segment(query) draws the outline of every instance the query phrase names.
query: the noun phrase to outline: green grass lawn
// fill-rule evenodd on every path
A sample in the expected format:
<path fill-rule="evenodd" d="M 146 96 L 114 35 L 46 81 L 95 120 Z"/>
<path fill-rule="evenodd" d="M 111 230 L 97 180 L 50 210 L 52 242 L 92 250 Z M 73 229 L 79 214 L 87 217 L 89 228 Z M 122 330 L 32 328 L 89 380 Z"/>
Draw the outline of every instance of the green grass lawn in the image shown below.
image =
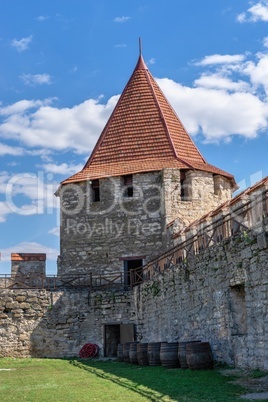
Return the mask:
<path fill-rule="evenodd" d="M 54 402 L 81 402 L 85 401 L 108 402 L 114 401 L 119 402 L 129 402 L 162 401 L 169 402 L 173 401 L 188 402 L 212 401 L 217 402 L 234 402 L 240 400 L 239 397 L 244 391 L 241 387 L 231 384 L 232 377 L 223 376 L 216 370 L 208 370 L 196 371 L 176 369 L 167 369 L 161 366 L 153 367 L 148 366 L 144 367 L 115 361 L 105 361 L 74 359 L 24 359 L 0 358 L 0 402 L 14 401 L 41 402 L 45 401 Z"/>

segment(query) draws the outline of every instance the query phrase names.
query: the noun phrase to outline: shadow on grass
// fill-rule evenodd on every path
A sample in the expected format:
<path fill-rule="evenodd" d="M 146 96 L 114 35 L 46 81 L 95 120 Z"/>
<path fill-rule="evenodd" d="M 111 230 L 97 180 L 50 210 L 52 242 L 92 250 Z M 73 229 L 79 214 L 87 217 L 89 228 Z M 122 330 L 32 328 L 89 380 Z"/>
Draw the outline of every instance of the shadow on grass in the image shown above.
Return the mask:
<path fill-rule="evenodd" d="M 87 371 L 105 380 L 110 381 L 119 386 L 136 393 L 150 401 L 156 402 L 161 401 L 199 402 L 203 401 L 224 402 L 231 402 L 238 401 L 241 394 L 244 390 L 241 386 L 230 384 L 230 381 L 235 378 L 225 377 L 215 370 L 200 370 L 196 371 L 176 369 L 167 369 L 161 366 L 157 366 L 153 367 L 149 366 L 142 367 L 137 365 L 112 361 L 103 361 L 80 359 L 71 359 L 70 362 L 73 366 Z"/>

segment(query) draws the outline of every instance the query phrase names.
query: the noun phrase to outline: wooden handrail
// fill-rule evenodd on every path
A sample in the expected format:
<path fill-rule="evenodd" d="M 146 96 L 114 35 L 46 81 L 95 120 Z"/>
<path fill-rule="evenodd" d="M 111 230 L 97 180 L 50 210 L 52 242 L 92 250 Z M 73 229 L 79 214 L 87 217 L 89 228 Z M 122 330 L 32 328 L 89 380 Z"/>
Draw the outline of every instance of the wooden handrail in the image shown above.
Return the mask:
<path fill-rule="evenodd" d="M 25 274 L 26 275 L 20 274 L 0 274 L 0 288 L 11 289 L 48 289 L 50 290 L 71 287 L 85 287 L 90 289 L 111 288 L 117 288 L 124 287 L 125 290 L 127 285 L 124 282 L 124 272 L 92 274 L 91 272 L 86 274 L 67 274 L 59 276 L 55 275 Z"/>
<path fill-rule="evenodd" d="M 253 229 L 260 226 L 268 217 L 268 189 L 260 193 L 252 200 L 248 200 L 241 205 L 235 207 L 223 215 L 220 213 L 213 218 L 212 222 L 206 222 L 201 219 L 188 227 L 182 234 L 180 243 L 158 257 L 152 260 L 142 267 L 137 269 L 141 271 L 138 276 L 135 270 L 131 270 L 130 278 L 132 287 L 146 280 L 150 280 L 153 276 L 169 268 L 174 265 L 173 259 L 178 263 L 184 263 L 180 256 L 185 256 L 185 261 L 191 255 L 196 255 L 204 251 L 210 246 L 221 242 L 229 238 L 237 236 L 249 232 Z M 254 212 L 256 212 L 255 217 L 261 218 L 257 222 L 254 219 Z M 185 240 L 183 236 L 188 236 Z M 257 215 L 261 212 L 261 216 Z"/>

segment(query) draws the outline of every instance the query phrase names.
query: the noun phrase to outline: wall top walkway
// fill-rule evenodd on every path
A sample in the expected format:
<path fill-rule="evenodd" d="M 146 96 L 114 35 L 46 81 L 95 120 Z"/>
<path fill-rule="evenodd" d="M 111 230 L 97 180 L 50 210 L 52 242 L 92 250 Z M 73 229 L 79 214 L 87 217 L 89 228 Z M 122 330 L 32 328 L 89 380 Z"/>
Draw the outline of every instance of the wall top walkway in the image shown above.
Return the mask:
<path fill-rule="evenodd" d="M 189 258 L 201 253 L 209 247 L 228 239 L 232 237 L 241 236 L 249 238 L 251 231 L 255 235 L 268 231 L 268 176 L 262 180 L 238 195 L 233 199 L 223 204 L 215 210 L 205 215 L 174 235 L 177 245 L 150 262 L 144 266 L 140 272 L 131 271 L 131 284 L 134 286 L 146 280 L 150 280 L 153 276 L 157 275 L 167 269 L 173 268 L 178 264 L 185 264 Z"/>
<path fill-rule="evenodd" d="M 216 219 L 235 211 L 243 206 L 246 206 L 248 203 L 253 204 L 254 201 L 260 205 L 260 196 L 268 191 L 268 176 L 267 176 L 252 186 L 243 191 L 233 198 L 231 200 L 227 201 L 214 210 L 204 215 L 199 219 L 193 222 L 185 228 L 174 234 L 174 238 L 177 238 L 188 232 L 192 231 L 193 229 L 203 225 L 207 222 L 212 220 L 212 219 L 216 221 Z M 177 219 L 169 223 L 168 226 L 169 227 L 173 226 Z M 264 207 L 265 210 L 265 204 Z"/>

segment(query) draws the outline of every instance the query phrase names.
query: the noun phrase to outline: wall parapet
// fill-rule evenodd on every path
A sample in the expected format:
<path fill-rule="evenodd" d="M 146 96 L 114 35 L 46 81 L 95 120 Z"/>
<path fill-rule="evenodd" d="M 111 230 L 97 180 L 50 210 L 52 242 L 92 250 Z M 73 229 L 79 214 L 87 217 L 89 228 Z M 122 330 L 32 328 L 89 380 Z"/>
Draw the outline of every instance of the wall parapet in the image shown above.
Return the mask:
<path fill-rule="evenodd" d="M 41 289 L 8 289 L 0 291 L 0 324 L 1 328 L 0 357 L 57 357 L 71 357 L 79 355 L 79 351 L 85 343 L 89 342 L 98 344 L 100 356 L 105 354 L 105 345 L 103 339 L 103 333 L 104 325 L 107 321 L 118 325 L 129 322 L 129 316 L 133 316 L 133 310 L 130 304 L 131 296 L 130 292 L 113 291 L 88 291 L 88 289 L 74 289 L 49 291 Z"/>
<path fill-rule="evenodd" d="M 46 254 L 44 253 L 11 253 L 11 261 L 46 261 Z"/>
<path fill-rule="evenodd" d="M 183 263 L 192 257 L 204 251 L 209 247 L 240 236 L 250 243 L 253 235 L 257 235 L 268 231 L 268 176 L 266 178 L 238 195 L 234 199 L 223 204 L 215 210 L 205 215 L 200 219 L 194 222 L 173 236 L 177 244 L 172 248 L 147 264 L 138 272 L 134 270 L 131 271 L 131 285 L 134 286 L 142 282 L 150 279 L 154 276 L 167 269 L 172 268 L 179 263 Z M 265 239 L 265 236 L 261 238 Z"/>
<path fill-rule="evenodd" d="M 268 230 L 259 234 L 255 232 L 253 237 L 236 236 L 206 249 L 196 255 L 189 254 L 188 259 L 177 264 L 175 257 L 166 259 L 166 266 L 158 265 L 162 270 L 150 280 L 144 282 L 133 288 L 134 305 L 138 319 L 137 330 L 142 342 L 182 342 L 194 339 L 209 342 L 211 346 L 214 360 L 223 363 L 245 368 L 268 370 L 267 349 L 266 345 L 268 329 L 266 317 L 268 309 L 268 284 L 267 277 L 268 261 L 267 257 L 268 249 Z"/>
<path fill-rule="evenodd" d="M 128 290 L 130 289 L 129 280 L 127 280 L 125 273 L 121 272 L 111 274 L 94 274 L 91 272 L 87 274 L 66 274 L 58 276 L 56 275 L 45 275 L 45 273 L 37 273 L 34 271 L 29 272 L 13 273 L 11 275 L 7 274 L 0 274 L 0 289 L 39 289 L 54 290 L 72 288 L 88 288 L 89 290 L 98 289 L 110 289 L 108 290 L 119 289 Z"/>

